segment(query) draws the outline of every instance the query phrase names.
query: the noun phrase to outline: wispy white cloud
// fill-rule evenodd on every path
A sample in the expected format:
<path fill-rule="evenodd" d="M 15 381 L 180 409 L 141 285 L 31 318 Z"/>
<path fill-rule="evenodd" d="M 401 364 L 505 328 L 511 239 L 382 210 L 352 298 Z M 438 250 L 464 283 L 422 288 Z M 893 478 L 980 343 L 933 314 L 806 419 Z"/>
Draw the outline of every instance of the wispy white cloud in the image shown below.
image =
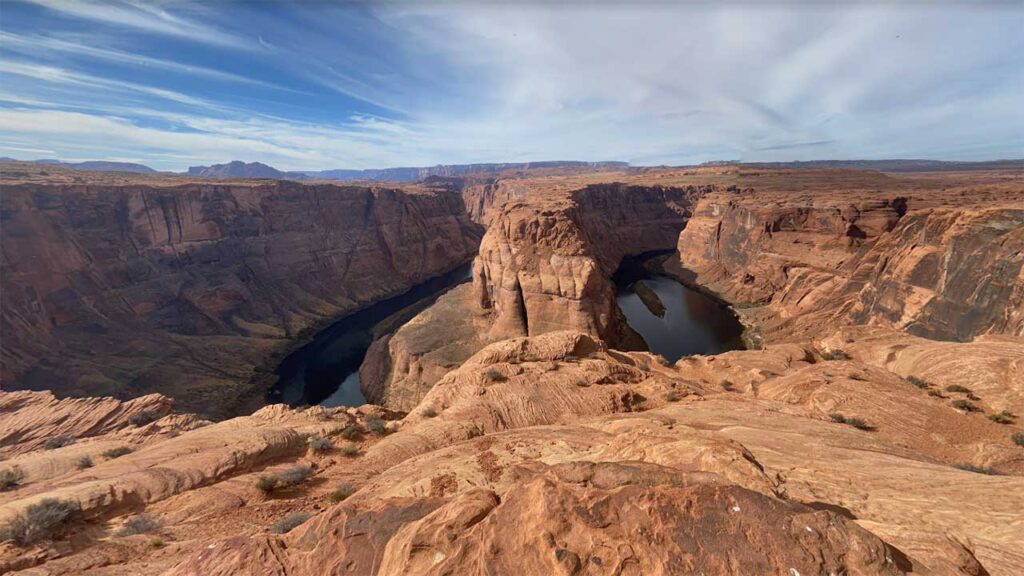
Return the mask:
<path fill-rule="evenodd" d="M 83 0 L 26 0 L 67 16 L 150 33 L 165 35 L 217 46 L 237 48 L 254 48 L 253 42 L 247 38 L 172 14 L 163 8 L 162 3 L 157 0 L 143 2 L 108 0 L 101 1 Z"/>

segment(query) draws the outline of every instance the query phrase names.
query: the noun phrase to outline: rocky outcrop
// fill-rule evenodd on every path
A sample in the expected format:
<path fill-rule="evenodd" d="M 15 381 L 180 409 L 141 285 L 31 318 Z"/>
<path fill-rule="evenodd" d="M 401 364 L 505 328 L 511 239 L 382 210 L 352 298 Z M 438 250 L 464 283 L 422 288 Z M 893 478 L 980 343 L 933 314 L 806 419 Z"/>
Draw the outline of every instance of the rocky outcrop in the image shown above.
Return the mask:
<path fill-rule="evenodd" d="M 269 364 L 311 330 L 332 319 L 389 296 L 465 262 L 475 253 L 481 230 L 467 219 L 460 194 L 445 190 L 367 188 L 285 182 L 196 184 L 174 178 L 100 186 L 67 184 L 5 183 L 3 189 L 2 266 L 2 381 L 4 388 L 50 389 L 59 395 L 113 395 L 125 399 L 156 390 L 178 400 L 180 408 L 220 417 L 259 407 L 272 377 L 254 375 L 253 367 Z"/>
<path fill-rule="evenodd" d="M 511 203 L 493 221 L 481 244 L 480 253 L 474 265 L 474 284 L 480 306 L 494 312 L 493 334 L 505 336 L 534 335 L 561 329 L 578 329 L 615 343 L 624 338 L 624 323 L 615 301 L 611 276 L 624 256 L 671 247 L 685 224 L 690 205 L 705 191 L 694 187 L 633 186 L 611 184 L 588 186 L 572 193 L 561 204 L 556 200 L 535 204 Z"/>
<path fill-rule="evenodd" d="M 611 277 L 623 256 L 672 247 L 689 213 L 691 203 L 708 190 L 695 187 L 634 186 L 619 184 L 591 185 L 529 202 L 512 199 L 529 197 L 530 191 L 524 182 L 510 179 L 492 182 L 474 190 L 480 194 L 473 216 L 491 223 L 474 266 L 474 287 L 457 289 L 389 337 L 382 338 L 372 345 L 360 371 L 360 382 L 367 398 L 393 409 L 411 410 L 443 375 L 487 344 L 501 339 L 567 329 L 582 330 L 627 348 L 638 347 L 616 304 Z M 474 188 L 463 189 L 464 198 Z"/>

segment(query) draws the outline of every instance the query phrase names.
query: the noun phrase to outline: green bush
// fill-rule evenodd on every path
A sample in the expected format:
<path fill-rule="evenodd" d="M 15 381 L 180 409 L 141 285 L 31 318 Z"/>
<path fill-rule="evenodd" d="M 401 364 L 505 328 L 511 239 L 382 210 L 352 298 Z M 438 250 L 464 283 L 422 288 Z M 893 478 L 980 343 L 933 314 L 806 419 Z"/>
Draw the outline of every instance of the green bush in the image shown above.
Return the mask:
<path fill-rule="evenodd" d="M 91 457 L 86 455 L 79 458 L 76 463 L 76 467 L 81 470 L 81 469 L 85 469 L 93 467 L 94 463 Z"/>
<path fill-rule="evenodd" d="M 270 532 L 274 534 L 284 534 L 289 532 L 303 523 L 311 517 L 310 513 L 300 512 L 298 513 L 292 514 L 276 522 L 270 527 Z"/>
<path fill-rule="evenodd" d="M 62 435 L 54 437 L 48 438 L 43 444 L 42 446 L 44 450 L 52 450 L 73 444 L 75 443 L 75 438 L 69 435 Z"/>
<path fill-rule="evenodd" d="M 827 361 L 834 361 L 849 360 L 850 356 L 840 349 L 831 350 L 827 351 L 821 353 L 822 358 Z"/>
<path fill-rule="evenodd" d="M 365 418 L 365 424 L 367 429 L 373 434 L 377 436 L 384 436 L 387 432 L 386 423 L 382 418 L 372 415 Z"/>
<path fill-rule="evenodd" d="M 845 423 L 856 428 L 860 430 L 871 430 L 874 428 L 864 420 L 860 418 L 855 417 L 845 418 Z"/>
<path fill-rule="evenodd" d="M 24 474 L 19 468 L 10 468 L 0 469 L 0 491 L 12 489 L 18 486 L 24 478 Z"/>
<path fill-rule="evenodd" d="M 963 399 L 952 401 L 951 405 L 955 408 L 969 412 L 976 412 L 981 410 L 978 407 L 967 400 Z"/>
<path fill-rule="evenodd" d="M 315 437 L 310 440 L 310 446 L 313 452 L 320 453 L 329 452 L 335 448 L 333 441 L 329 438 Z"/>
<path fill-rule="evenodd" d="M 125 446 L 120 446 L 105 451 L 100 454 L 106 458 L 111 459 L 120 457 L 131 453 L 134 451 L 131 447 Z"/>
<path fill-rule="evenodd" d="M 357 440 L 361 438 L 364 432 L 363 428 L 357 424 L 352 424 L 343 429 L 340 435 L 343 438 L 350 441 Z"/>
<path fill-rule="evenodd" d="M 845 423 L 847 418 L 840 413 L 829 413 L 828 416 L 831 421 L 835 423 Z"/>
<path fill-rule="evenodd" d="M 120 529 L 116 531 L 114 535 L 118 537 L 123 537 L 153 532 L 158 530 L 164 526 L 162 521 L 147 514 L 143 513 L 132 517 L 127 520 Z"/>
<path fill-rule="evenodd" d="M 51 498 L 46 498 L 35 504 L 29 506 L 22 512 L 11 518 L 0 533 L 0 540 L 9 540 L 19 545 L 24 546 L 48 537 L 55 533 L 58 529 L 72 520 L 74 515 L 80 508 L 76 502 Z"/>
<path fill-rule="evenodd" d="M 351 457 L 358 455 L 359 451 L 359 445 L 350 442 L 343 445 L 340 449 L 341 452 L 344 456 Z"/>
<path fill-rule="evenodd" d="M 279 486 L 279 480 L 277 476 L 272 474 L 266 474 L 259 477 L 256 483 L 256 488 L 265 493 L 271 493 Z"/>
<path fill-rule="evenodd" d="M 348 483 L 345 483 L 340 485 L 331 493 L 330 498 L 335 503 L 343 501 L 353 494 L 354 494 L 356 490 L 354 486 Z"/>
<path fill-rule="evenodd" d="M 906 380 L 915 386 L 922 389 L 928 388 L 932 385 L 924 380 L 915 376 L 911 375 L 906 378 Z"/>
<path fill-rule="evenodd" d="M 1015 417 L 1014 414 L 1004 409 L 1002 412 L 994 414 L 988 416 L 989 419 L 994 422 L 1000 424 L 1012 424 Z"/>

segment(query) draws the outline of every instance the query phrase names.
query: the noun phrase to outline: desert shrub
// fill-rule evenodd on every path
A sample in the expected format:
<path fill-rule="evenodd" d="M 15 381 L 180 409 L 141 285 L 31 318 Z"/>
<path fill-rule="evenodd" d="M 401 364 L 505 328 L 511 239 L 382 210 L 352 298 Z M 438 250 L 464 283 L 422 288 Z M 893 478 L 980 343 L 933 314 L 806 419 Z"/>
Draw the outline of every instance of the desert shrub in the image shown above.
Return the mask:
<path fill-rule="evenodd" d="M 495 382 L 503 382 L 507 380 L 507 377 L 501 372 L 495 368 L 491 368 L 486 371 L 486 375 L 489 380 Z"/>
<path fill-rule="evenodd" d="M 348 441 L 357 440 L 361 438 L 364 432 L 363 428 L 357 424 L 353 424 L 348 426 L 341 431 L 340 436 Z"/>
<path fill-rule="evenodd" d="M 131 416 L 128 420 L 129 424 L 138 427 L 146 425 L 155 421 L 160 417 L 157 413 L 150 411 L 142 411 Z"/>
<path fill-rule="evenodd" d="M 436 417 L 439 413 L 432 407 L 425 407 L 420 413 L 423 417 L 431 418 Z"/>
<path fill-rule="evenodd" d="M 578 387 L 590 387 L 591 385 L 589 381 L 588 381 L 584 378 L 580 378 L 575 381 L 575 385 Z"/>
<path fill-rule="evenodd" d="M 19 468 L 10 468 L 0 469 L 0 490 L 7 490 L 12 489 L 20 484 L 24 477 L 23 473 Z"/>
<path fill-rule="evenodd" d="M 160 536 L 155 536 L 150 538 L 148 542 L 149 547 L 156 549 L 161 548 L 165 545 L 165 541 Z"/>
<path fill-rule="evenodd" d="M 1019 446 L 1024 447 L 1024 433 L 1016 432 L 1011 435 L 1011 439 L 1013 443 Z"/>
<path fill-rule="evenodd" d="M 319 453 L 329 452 L 335 448 L 333 441 L 329 438 L 315 437 L 310 440 L 310 447 L 314 452 Z"/>
<path fill-rule="evenodd" d="M 358 455 L 359 451 L 359 445 L 350 442 L 343 445 L 340 449 L 341 452 L 344 456 L 351 457 Z"/>
<path fill-rule="evenodd" d="M 940 391 L 932 389 L 933 390 L 928 390 L 928 395 L 934 397 L 941 398 L 945 398 L 945 397 Z"/>
<path fill-rule="evenodd" d="M 952 402 L 951 404 L 954 408 L 968 412 L 975 412 L 980 411 L 978 407 L 967 400 L 963 399 L 959 399 Z"/>
<path fill-rule="evenodd" d="M 52 450 L 73 444 L 75 442 L 75 438 L 69 435 L 61 435 L 49 438 L 43 443 L 42 448 L 46 450 Z"/>
<path fill-rule="evenodd" d="M 845 418 L 845 423 L 856 428 L 860 430 L 871 430 L 874 428 L 864 420 L 860 418 L 856 417 Z"/>
<path fill-rule="evenodd" d="M 677 390 L 672 390 L 665 394 L 665 400 L 668 402 L 678 402 L 682 396 Z"/>
<path fill-rule="evenodd" d="M 994 475 L 999 475 L 999 472 L 990 467 L 977 466 L 966 463 L 954 464 L 954 468 L 979 474 Z"/>
<path fill-rule="evenodd" d="M 373 415 L 366 417 L 365 422 L 366 428 L 373 434 L 377 436 L 382 436 L 386 434 L 387 430 L 386 423 L 382 418 Z"/>
<path fill-rule="evenodd" d="M 1000 411 L 1001 412 L 987 416 L 990 420 L 999 424 L 1011 424 L 1015 418 L 1015 415 L 1011 412 L 1007 410 Z"/>
<path fill-rule="evenodd" d="M 121 456 L 129 454 L 133 452 L 133 448 L 126 446 L 119 446 L 102 452 L 102 456 L 106 458 L 111 459 L 117 458 Z"/>
<path fill-rule="evenodd" d="M 719 386 L 725 391 L 730 392 L 735 391 L 734 384 L 730 380 L 724 379 L 720 381 Z"/>
<path fill-rule="evenodd" d="M 277 474 L 279 482 L 278 487 L 283 487 L 292 486 L 303 483 L 313 475 L 313 467 L 307 464 L 298 464 L 285 469 Z"/>
<path fill-rule="evenodd" d="M 979 401 L 981 398 L 972 392 L 970 392 L 966 394 L 966 398 L 969 400 L 974 401 Z"/>
<path fill-rule="evenodd" d="M 270 532 L 274 534 L 284 534 L 289 532 L 303 523 L 311 517 L 310 513 L 300 512 L 298 513 L 292 514 L 276 522 L 270 527 Z"/>
<path fill-rule="evenodd" d="M 256 483 L 256 488 L 265 493 L 273 492 L 278 486 L 280 482 L 278 476 L 271 474 L 266 474 L 259 477 Z"/>
<path fill-rule="evenodd" d="M 906 380 L 913 385 L 919 388 L 923 389 L 927 388 L 931 386 L 928 382 L 916 376 L 911 375 L 906 377 Z"/>
<path fill-rule="evenodd" d="M 91 457 L 86 455 L 79 458 L 76 463 L 76 467 L 81 470 L 81 469 L 85 469 L 93 467 L 94 463 Z"/>
<path fill-rule="evenodd" d="M 968 388 L 960 385 L 953 384 L 955 385 L 950 385 L 945 388 L 946 392 L 963 393 L 969 393 L 973 392 Z"/>
<path fill-rule="evenodd" d="M 79 506 L 76 502 L 51 498 L 46 498 L 35 504 L 29 506 L 22 512 L 11 518 L 0 533 L 0 540 L 9 540 L 23 546 L 51 536 L 62 526 L 70 522 L 74 514 L 79 510 Z"/>
<path fill-rule="evenodd" d="M 861 381 L 866 381 L 866 378 L 862 375 L 858 373 L 852 373 L 848 376 L 850 380 Z"/>
<path fill-rule="evenodd" d="M 354 486 L 348 483 L 344 483 L 340 485 L 331 493 L 330 498 L 335 503 L 343 501 L 353 494 L 356 490 Z"/>
<path fill-rule="evenodd" d="M 823 352 L 821 355 L 823 359 L 828 361 L 849 360 L 850 356 L 840 349 L 836 349 Z"/>
<path fill-rule="evenodd" d="M 163 527 L 163 521 L 148 514 L 143 513 L 132 517 L 127 520 L 120 529 L 116 531 L 114 535 L 118 537 L 123 537 L 153 532 L 158 530 Z"/>
<path fill-rule="evenodd" d="M 847 418 L 840 413 L 829 413 L 828 416 L 831 421 L 835 423 L 845 423 Z"/>

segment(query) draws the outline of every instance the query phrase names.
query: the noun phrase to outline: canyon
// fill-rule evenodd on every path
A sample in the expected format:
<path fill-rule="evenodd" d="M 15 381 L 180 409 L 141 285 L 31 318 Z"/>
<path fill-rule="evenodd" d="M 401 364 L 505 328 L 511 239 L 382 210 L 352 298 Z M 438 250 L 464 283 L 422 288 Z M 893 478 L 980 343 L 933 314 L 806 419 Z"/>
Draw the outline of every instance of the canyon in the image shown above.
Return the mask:
<path fill-rule="evenodd" d="M 2 173 L 3 358 L 0 415 L 0 526 L 51 500 L 71 503 L 75 512 L 44 539 L 0 543 L 0 571 L 26 575 L 229 574 L 916 574 L 1013 575 L 1024 570 L 1024 275 L 1024 175 L 1017 169 L 890 173 L 841 168 L 713 166 L 679 168 L 539 167 L 490 174 L 432 177 L 417 183 L 357 185 L 313 181 L 199 180 L 183 176 L 92 173 L 5 163 Z M 274 364 L 330 323 L 471 261 L 473 276 L 371 343 L 358 374 L 368 405 L 331 407 L 266 404 Z M 668 358 L 651 353 L 617 304 L 614 276 L 627 258 L 654 253 L 645 265 L 732 310 L 744 328 L 745 349 Z M 135 535 L 126 527 L 143 514 L 159 526 Z M 274 524 L 301 512 L 293 528 L 270 530 Z"/>

